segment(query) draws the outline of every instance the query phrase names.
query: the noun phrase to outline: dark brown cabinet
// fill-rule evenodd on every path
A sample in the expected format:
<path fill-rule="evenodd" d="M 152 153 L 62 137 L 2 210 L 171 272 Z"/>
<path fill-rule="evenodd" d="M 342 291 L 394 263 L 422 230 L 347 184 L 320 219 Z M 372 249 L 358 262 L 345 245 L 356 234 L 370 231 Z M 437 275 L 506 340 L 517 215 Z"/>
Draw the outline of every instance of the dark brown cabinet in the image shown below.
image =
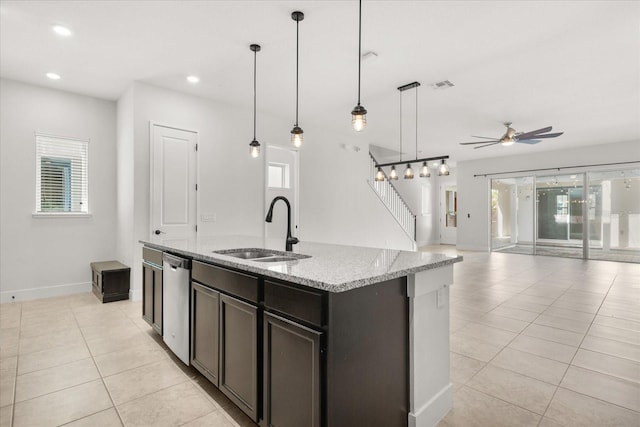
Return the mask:
<path fill-rule="evenodd" d="M 320 393 L 321 339 L 322 333 L 269 313 L 264 313 L 264 388 L 263 399 L 264 417 L 263 426 L 294 427 L 303 426 L 320 427 Z"/>
<path fill-rule="evenodd" d="M 144 320 L 151 325 L 156 332 L 162 335 L 162 291 L 163 287 L 162 274 L 162 252 L 145 247 L 143 250 L 143 293 L 142 316 Z"/>
<path fill-rule="evenodd" d="M 258 331 L 261 324 L 258 312 L 258 293 L 259 280 L 255 277 L 199 262 L 194 260 L 192 267 L 192 328 L 191 332 L 192 364 L 227 396 L 235 404 L 253 420 L 257 422 L 260 415 L 258 394 L 259 384 L 259 340 Z"/>
<path fill-rule="evenodd" d="M 257 307 L 226 295 L 221 295 L 220 300 L 220 374 L 219 389 L 244 412 L 256 422 L 258 418 L 258 378 L 257 369 L 258 365 L 257 352 L 258 338 L 257 334 L 258 318 L 258 311 Z"/>
<path fill-rule="evenodd" d="M 104 262 L 97 262 L 89 264 L 92 270 L 92 288 L 93 292 L 100 301 L 104 303 L 129 299 L 130 277 L 130 268 L 123 264 L 117 261 L 106 261 Z"/>
<path fill-rule="evenodd" d="M 219 386 L 218 378 L 219 366 L 219 331 L 220 293 L 214 290 L 192 281 L 191 336 L 191 364 L 195 367 L 210 381 L 217 387 Z"/>

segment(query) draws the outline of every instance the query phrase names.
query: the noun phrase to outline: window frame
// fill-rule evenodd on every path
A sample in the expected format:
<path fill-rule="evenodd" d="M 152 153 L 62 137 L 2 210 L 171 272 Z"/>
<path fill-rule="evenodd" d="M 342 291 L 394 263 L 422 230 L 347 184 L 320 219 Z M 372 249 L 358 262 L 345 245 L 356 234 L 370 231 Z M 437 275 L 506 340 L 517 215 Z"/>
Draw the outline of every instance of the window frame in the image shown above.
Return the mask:
<path fill-rule="evenodd" d="M 34 210 L 31 217 L 38 218 L 68 218 L 91 217 L 89 198 L 89 153 L 90 139 L 61 136 L 35 132 L 35 191 Z M 79 162 L 80 170 L 78 177 L 82 182 L 75 184 L 72 177 L 69 182 L 64 184 L 68 189 L 69 209 L 73 209 L 71 198 L 80 196 L 80 205 L 84 205 L 82 210 L 42 210 L 42 163 L 46 158 L 59 159 L 61 164 L 68 162 L 70 175 L 77 175 L 71 171 L 73 164 Z M 60 146 L 56 147 L 55 144 L 67 144 L 65 143 L 75 144 L 78 154 L 76 159 L 71 156 L 62 155 Z M 62 203 L 67 204 L 66 200 Z M 46 147 L 48 142 L 50 146 Z M 50 152 L 46 153 L 48 148 Z"/>

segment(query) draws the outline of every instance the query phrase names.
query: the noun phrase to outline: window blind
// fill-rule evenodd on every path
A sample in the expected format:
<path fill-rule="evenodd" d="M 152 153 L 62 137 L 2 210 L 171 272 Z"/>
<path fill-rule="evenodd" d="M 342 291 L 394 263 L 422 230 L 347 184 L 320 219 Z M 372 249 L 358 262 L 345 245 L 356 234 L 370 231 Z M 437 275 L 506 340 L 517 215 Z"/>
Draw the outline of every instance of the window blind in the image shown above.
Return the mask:
<path fill-rule="evenodd" d="M 36 213 L 88 213 L 88 140 L 83 140 L 36 134 Z"/>

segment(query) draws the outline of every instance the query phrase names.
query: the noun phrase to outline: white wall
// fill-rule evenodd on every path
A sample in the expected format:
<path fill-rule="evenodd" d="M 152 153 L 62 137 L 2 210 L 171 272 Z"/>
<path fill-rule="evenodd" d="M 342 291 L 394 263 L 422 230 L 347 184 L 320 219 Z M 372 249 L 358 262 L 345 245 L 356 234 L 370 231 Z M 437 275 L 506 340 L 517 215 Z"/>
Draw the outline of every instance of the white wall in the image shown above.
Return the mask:
<path fill-rule="evenodd" d="M 564 150 L 534 154 L 491 158 L 457 163 L 459 208 L 457 248 L 461 249 L 485 251 L 489 249 L 489 215 L 490 211 L 489 178 L 482 176 L 474 177 L 474 174 L 483 174 L 530 169 L 549 168 L 630 161 L 639 161 L 638 141 L 631 141 Z M 572 170 L 563 170 L 564 173 Z"/>
<path fill-rule="evenodd" d="M 114 232 L 116 225 L 116 104 L 112 102 L 29 85 L 2 78 L 0 82 L 0 215 L 0 301 L 4 301 L 38 298 L 90 290 L 91 282 L 90 262 L 114 259 L 116 255 L 116 238 Z M 35 131 L 54 135 L 89 139 L 89 209 L 92 215 L 88 218 L 35 218 L 31 216 L 35 209 Z"/>
<path fill-rule="evenodd" d="M 411 250 L 412 243 L 384 206 L 367 182 L 369 174 L 369 164 L 368 145 L 364 142 L 365 136 L 356 134 L 338 135 L 327 131 L 320 125 L 304 125 L 305 141 L 300 151 L 300 240 L 329 243 Z M 360 147 L 360 151 L 342 148 L 341 144 Z"/>

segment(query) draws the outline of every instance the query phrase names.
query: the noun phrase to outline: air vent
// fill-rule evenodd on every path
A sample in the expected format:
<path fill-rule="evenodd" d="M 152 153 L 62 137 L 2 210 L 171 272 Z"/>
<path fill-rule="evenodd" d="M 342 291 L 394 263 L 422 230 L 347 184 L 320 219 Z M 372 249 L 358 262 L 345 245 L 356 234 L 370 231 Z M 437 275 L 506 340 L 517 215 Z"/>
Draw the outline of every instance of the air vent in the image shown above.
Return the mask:
<path fill-rule="evenodd" d="M 433 89 L 446 89 L 454 86 L 454 84 L 448 80 L 444 80 L 436 83 L 434 83 L 431 85 Z"/>

